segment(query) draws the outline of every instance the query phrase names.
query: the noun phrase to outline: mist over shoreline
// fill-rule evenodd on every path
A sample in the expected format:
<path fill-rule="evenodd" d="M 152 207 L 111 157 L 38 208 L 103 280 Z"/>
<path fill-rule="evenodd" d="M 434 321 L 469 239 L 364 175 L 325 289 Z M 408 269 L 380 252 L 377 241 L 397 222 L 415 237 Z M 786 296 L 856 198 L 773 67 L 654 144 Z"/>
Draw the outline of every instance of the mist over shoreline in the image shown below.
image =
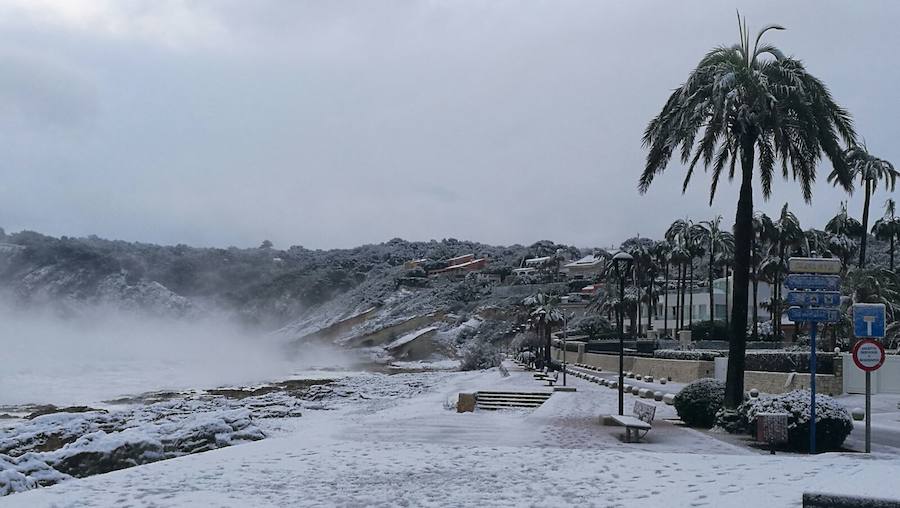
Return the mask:
<path fill-rule="evenodd" d="M 283 340 L 275 336 L 241 328 L 222 319 L 210 318 L 178 319 L 154 317 L 98 306 L 85 308 L 80 314 L 61 315 L 47 307 L 25 308 L 0 301 L 0 342 L 2 346 L 3 367 L 0 371 L 0 405 L 35 404 L 88 404 L 149 391 L 203 388 L 270 381 L 310 368 L 345 365 L 336 349 L 325 345 L 313 345 L 289 354 Z"/>

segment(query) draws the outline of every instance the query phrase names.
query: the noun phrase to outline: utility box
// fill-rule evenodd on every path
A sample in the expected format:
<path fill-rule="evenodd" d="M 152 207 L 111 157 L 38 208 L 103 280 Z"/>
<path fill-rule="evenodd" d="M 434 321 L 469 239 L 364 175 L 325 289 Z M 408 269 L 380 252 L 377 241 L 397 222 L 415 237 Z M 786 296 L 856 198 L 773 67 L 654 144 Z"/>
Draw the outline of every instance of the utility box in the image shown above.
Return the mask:
<path fill-rule="evenodd" d="M 679 343 L 682 349 L 687 349 L 691 347 L 692 341 L 692 334 L 690 330 L 682 330 L 678 332 Z"/>
<path fill-rule="evenodd" d="M 772 453 L 774 453 L 774 446 L 784 443 L 788 441 L 788 419 L 789 415 L 786 413 L 758 413 L 756 416 L 756 440 L 763 443 L 769 444 L 772 448 Z"/>

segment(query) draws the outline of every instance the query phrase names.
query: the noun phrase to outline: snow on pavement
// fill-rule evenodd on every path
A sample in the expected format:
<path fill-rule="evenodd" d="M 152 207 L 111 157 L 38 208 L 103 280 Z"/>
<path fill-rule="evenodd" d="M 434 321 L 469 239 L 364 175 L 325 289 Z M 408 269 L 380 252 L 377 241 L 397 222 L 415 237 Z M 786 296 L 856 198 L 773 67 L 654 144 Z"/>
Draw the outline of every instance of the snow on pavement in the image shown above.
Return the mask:
<path fill-rule="evenodd" d="M 643 444 L 624 444 L 618 439 L 621 429 L 599 425 L 597 416 L 615 409 L 617 392 L 570 377 L 579 392 L 554 394 L 539 410 L 459 413 L 444 409 L 445 402 L 458 392 L 492 389 L 539 391 L 548 389 L 524 372 L 514 372 L 506 379 L 493 370 L 474 373 L 429 373 L 427 388 L 408 397 L 349 403 L 335 411 L 307 411 L 302 418 L 292 420 L 294 431 L 269 439 L 137 467 L 0 498 L 0 507 L 81 506 L 453 506 L 571 506 L 799 506 L 804 490 L 897 497 L 895 478 L 900 461 L 889 456 L 871 457 L 849 454 L 822 454 L 817 456 L 769 455 L 734 446 L 664 421 L 673 415 L 671 408 L 660 403 L 654 427 Z M 402 382 L 403 376 L 384 376 L 381 382 Z M 634 398 L 625 399 L 629 409 Z"/>

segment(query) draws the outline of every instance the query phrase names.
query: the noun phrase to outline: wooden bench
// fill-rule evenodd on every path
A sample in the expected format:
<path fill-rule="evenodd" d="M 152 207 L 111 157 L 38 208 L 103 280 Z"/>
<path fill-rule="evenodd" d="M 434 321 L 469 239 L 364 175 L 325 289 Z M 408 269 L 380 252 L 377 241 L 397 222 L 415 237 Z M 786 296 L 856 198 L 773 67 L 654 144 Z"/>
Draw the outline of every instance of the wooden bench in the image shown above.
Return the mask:
<path fill-rule="evenodd" d="M 558 380 L 558 372 L 554 372 L 552 376 L 547 376 L 543 379 L 547 384 L 547 386 L 554 386 L 554 385 Z"/>
<path fill-rule="evenodd" d="M 652 427 L 652 422 L 655 415 L 656 406 L 652 404 L 648 404 L 641 401 L 635 401 L 634 407 L 632 412 L 633 416 L 626 416 L 612 415 L 611 419 L 620 425 L 626 427 L 625 442 L 631 443 L 634 435 L 634 442 L 639 442 L 641 438 L 647 434 Z"/>

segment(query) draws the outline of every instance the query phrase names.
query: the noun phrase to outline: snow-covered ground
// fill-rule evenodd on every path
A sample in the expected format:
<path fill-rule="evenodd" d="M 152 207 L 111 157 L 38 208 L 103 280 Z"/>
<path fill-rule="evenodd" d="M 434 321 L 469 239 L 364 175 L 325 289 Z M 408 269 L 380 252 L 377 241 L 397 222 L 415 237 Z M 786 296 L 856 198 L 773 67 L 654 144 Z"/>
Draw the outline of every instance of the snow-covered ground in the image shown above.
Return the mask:
<path fill-rule="evenodd" d="M 611 413 L 617 404 L 615 391 L 571 377 L 567 380 L 579 390 L 574 393 L 556 393 L 538 410 L 460 413 L 445 408 L 456 393 L 483 390 L 548 390 L 527 373 L 511 368 L 511 376 L 503 378 L 497 370 L 464 373 L 438 372 L 392 375 L 365 374 L 344 378 L 340 383 L 349 391 L 360 395 L 327 403 L 331 411 L 306 410 L 301 418 L 280 420 L 280 429 L 267 439 L 109 473 L 0 498 L 0 507 L 135 506 L 523 506 L 799 506 L 804 490 L 900 498 L 895 482 L 899 461 L 894 455 L 822 454 L 814 457 L 756 452 L 665 421 L 675 415 L 670 407 L 659 403 L 654 427 L 643 443 L 627 444 L 620 440 L 621 429 L 599 425 L 598 415 Z"/>

